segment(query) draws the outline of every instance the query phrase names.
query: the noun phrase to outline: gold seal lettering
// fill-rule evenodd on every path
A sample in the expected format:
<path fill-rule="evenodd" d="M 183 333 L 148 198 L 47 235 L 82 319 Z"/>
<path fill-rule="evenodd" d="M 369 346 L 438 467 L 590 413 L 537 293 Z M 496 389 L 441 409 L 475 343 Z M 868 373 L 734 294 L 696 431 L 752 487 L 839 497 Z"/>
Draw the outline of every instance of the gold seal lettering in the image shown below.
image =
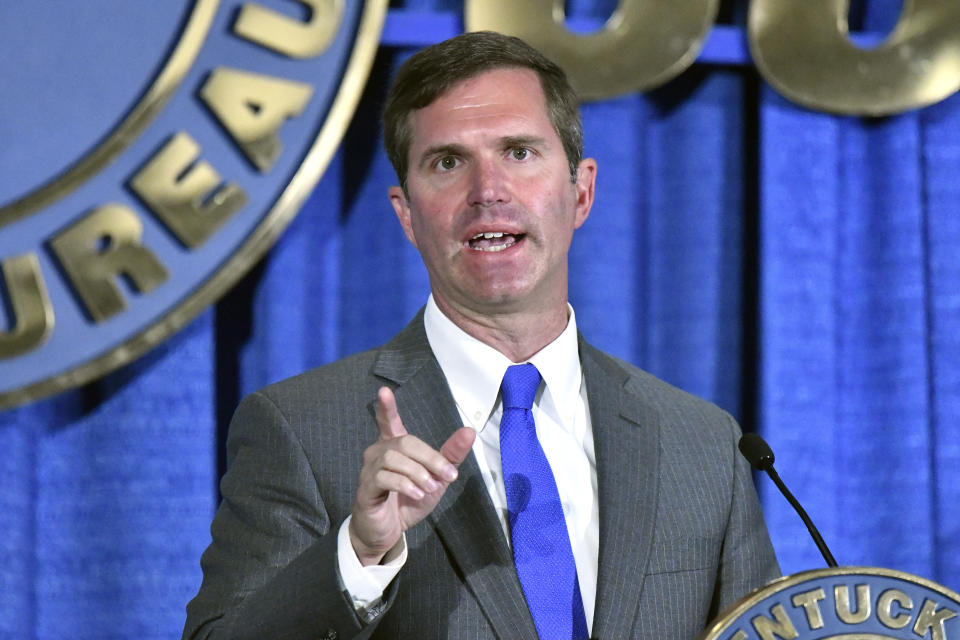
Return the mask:
<path fill-rule="evenodd" d="M 13 313 L 9 331 L 0 331 L 0 359 L 10 358 L 29 352 L 47 340 L 54 326 L 54 313 L 36 255 L 31 252 L 3 260 L 0 264 Z"/>
<path fill-rule="evenodd" d="M 234 69 L 216 68 L 202 87 L 200 96 L 250 160 L 262 172 L 266 172 L 273 166 L 282 149 L 277 132 L 286 120 L 301 113 L 313 94 L 313 88 L 306 84 Z"/>
<path fill-rule="evenodd" d="M 863 622 L 868 619 L 871 613 L 871 609 L 869 585 L 863 584 L 855 586 L 856 602 L 856 610 L 851 610 L 849 585 L 835 585 L 834 592 L 836 613 L 841 620 L 848 624 L 857 624 Z"/>
<path fill-rule="evenodd" d="M 202 244 L 231 216 L 246 203 L 246 195 L 240 187 L 232 183 L 224 185 L 218 173 L 205 161 L 196 162 L 200 152 L 199 144 L 186 133 L 180 132 L 168 141 L 164 146 L 134 177 L 130 183 L 132 189 L 181 241 L 187 248 L 194 248 Z"/>
<path fill-rule="evenodd" d="M 898 629 L 906 627 L 910 621 L 910 615 L 906 613 L 901 613 L 895 616 L 892 613 L 892 606 L 895 601 L 903 611 L 910 611 L 913 607 L 913 603 L 909 596 L 903 592 L 897 589 L 888 589 L 883 592 L 878 599 L 877 606 L 877 616 L 881 623 L 889 628 Z"/>
<path fill-rule="evenodd" d="M 762 640 L 774 640 L 779 637 L 782 640 L 793 640 L 798 637 L 798 633 L 792 622 L 788 616 L 782 604 L 776 604 L 771 611 L 775 619 L 767 618 L 763 616 L 756 616 L 750 621 Z"/>
<path fill-rule="evenodd" d="M 936 603 L 926 598 L 913 628 L 913 632 L 920 637 L 925 637 L 928 630 L 931 632 L 931 640 L 945 640 L 946 638 L 944 623 L 947 620 L 957 616 L 956 612 L 945 607 L 938 610 Z"/>
<path fill-rule="evenodd" d="M 319 55 L 328 48 L 336 34 L 343 15 L 344 7 L 344 0 L 297 0 L 309 10 L 310 15 L 306 22 L 295 20 L 273 10 L 251 3 L 244 4 L 234 25 L 234 32 L 245 39 L 293 58 L 309 58 Z"/>
<path fill-rule="evenodd" d="M 680 3 L 669 0 L 621 0 L 602 30 L 587 36 L 570 32 L 565 25 L 564 0 L 467 0 L 464 11 L 467 31 L 493 30 L 523 38 L 561 66 L 569 76 L 571 83 L 583 99 L 599 99 L 659 85 L 678 75 L 694 62 L 716 18 L 719 0 L 686 0 Z"/>
<path fill-rule="evenodd" d="M 748 30 L 752 55 L 759 71 L 773 87 L 789 99 L 814 109 L 846 114 L 883 115 L 902 112 L 938 102 L 960 89 L 960 3 L 955 0 L 914 0 L 905 2 L 898 24 L 882 45 L 872 49 L 860 49 L 849 39 L 848 22 L 849 0 L 752 0 L 749 7 Z"/>
<path fill-rule="evenodd" d="M 99 323 L 126 309 L 126 302 L 116 283 L 118 277 L 125 276 L 141 294 L 149 292 L 168 278 L 167 271 L 154 254 L 141 244 L 142 223 L 133 211 L 121 204 L 107 204 L 95 210 L 53 238 L 50 244 L 91 317 Z"/>
<path fill-rule="evenodd" d="M 824 625 L 822 614 L 819 607 L 819 601 L 824 600 L 826 595 L 822 587 L 818 589 L 793 595 L 792 602 L 795 607 L 803 607 L 806 615 L 809 628 L 812 630 L 821 629 Z"/>

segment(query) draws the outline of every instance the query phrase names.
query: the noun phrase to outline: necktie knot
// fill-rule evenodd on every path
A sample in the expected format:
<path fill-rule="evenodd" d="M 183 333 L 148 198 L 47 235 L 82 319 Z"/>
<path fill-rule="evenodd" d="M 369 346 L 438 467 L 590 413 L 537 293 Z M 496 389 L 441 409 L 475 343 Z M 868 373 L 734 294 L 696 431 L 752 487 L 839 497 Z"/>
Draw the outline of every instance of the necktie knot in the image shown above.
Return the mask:
<path fill-rule="evenodd" d="M 541 377 L 535 365 L 528 363 L 520 365 L 513 365 L 507 368 L 502 381 L 501 388 L 504 409 L 510 408 L 530 410 L 533 405 L 535 395 L 541 381 Z"/>

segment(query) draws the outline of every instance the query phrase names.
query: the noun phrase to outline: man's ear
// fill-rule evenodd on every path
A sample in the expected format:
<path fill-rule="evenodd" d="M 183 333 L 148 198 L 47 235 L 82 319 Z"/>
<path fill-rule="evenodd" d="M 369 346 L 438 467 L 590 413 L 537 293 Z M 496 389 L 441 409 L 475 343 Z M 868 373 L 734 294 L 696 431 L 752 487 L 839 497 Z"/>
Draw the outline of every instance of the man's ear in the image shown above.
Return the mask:
<path fill-rule="evenodd" d="M 576 213 L 574 224 L 574 228 L 579 228 L 586 220 L 591 210 L 594 199 L 597 164 L 593 158 L 585 158 L 581 162 L 578 168 L 577 177 L 575 184 L 576 194 L 577 194 Z"/>
<path fill-rule="evenodd" d="M 411 221 L 411 215 L 410 206 L 406 195 L 400 186 L 391 186 L 388 190 L 388 196 L 405 234 L 409 242 L 416 248 L 417 244 Z"/>

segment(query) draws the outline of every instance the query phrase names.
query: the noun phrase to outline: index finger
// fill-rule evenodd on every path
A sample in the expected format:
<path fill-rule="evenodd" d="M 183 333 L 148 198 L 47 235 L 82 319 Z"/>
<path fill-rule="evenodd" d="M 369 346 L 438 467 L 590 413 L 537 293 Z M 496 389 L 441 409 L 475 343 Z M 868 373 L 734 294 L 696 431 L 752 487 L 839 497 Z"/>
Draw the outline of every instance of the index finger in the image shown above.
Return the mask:
<path fill-rule="evenodd" d="M 376 419 L 380 432 L 380 436 L 382 440 L 386 440 L 395 438 L 408 434 L 399 416 L 395 397 L 391 389 L 387 387 L 381 387 L 378 391 L 378 400 L 376 408 Z"/>

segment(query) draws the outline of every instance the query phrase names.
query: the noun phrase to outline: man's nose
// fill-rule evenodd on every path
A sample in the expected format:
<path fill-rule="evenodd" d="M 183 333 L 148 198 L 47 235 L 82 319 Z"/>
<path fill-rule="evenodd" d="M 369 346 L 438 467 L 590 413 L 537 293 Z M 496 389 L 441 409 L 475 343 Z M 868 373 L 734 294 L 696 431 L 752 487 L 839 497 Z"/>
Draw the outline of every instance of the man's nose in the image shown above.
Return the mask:
<path fill-rule="evenodd" d="M 509 181 L 504 169 L 492 160 L 485 159 L 476 162 L 472 168 L 470 180 L 470 186 L 467 196 L 469 206 L 490 206 L 495 204 L 509 202 Z"/>

